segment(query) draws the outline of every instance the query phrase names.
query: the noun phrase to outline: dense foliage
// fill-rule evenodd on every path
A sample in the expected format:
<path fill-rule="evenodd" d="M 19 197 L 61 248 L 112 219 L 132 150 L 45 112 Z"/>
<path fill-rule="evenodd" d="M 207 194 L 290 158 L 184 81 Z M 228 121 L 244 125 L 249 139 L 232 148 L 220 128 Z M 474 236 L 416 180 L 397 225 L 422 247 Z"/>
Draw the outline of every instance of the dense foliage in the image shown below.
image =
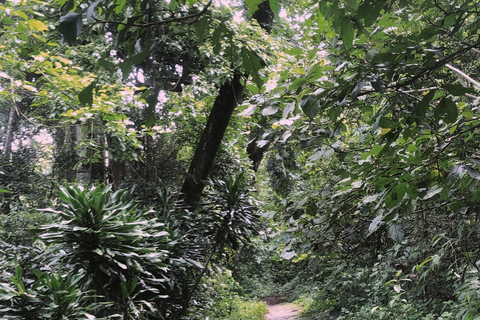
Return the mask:
<path fill-rule="evenodd" d="M 155 0 L 109 1 L 39 0 L 31 1 L 3 1 L 0 5 L 0 247 L 0 315 L 17 319 L 152 318 L 262 318 L 265 305 L 249 298 L 278 294 L 303 304 L 306 318 L 381 319 L 474 319 L 479 316 L 479 239 L 478 204 L 480 200 L 479 107 L 479 40 L 480 12 L 476 1 L 422 0 L 231 1 Z"/>

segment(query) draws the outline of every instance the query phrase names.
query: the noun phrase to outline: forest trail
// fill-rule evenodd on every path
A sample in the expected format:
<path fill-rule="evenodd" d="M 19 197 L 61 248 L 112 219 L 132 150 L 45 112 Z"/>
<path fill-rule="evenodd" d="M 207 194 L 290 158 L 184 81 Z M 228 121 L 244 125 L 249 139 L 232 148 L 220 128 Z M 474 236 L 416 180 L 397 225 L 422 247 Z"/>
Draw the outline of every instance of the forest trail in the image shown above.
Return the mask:
<path fill-rule="evenodd" d="M 281 303 L 278 301 L 273 301 L 269 299 L 265 299 L 269 310 L 268 314 L 265 317 L 266 320 L 292 320 L 299 319 L 298 317 L 301 311 L 300 307 L 298 305 L 291 303 Z"/>

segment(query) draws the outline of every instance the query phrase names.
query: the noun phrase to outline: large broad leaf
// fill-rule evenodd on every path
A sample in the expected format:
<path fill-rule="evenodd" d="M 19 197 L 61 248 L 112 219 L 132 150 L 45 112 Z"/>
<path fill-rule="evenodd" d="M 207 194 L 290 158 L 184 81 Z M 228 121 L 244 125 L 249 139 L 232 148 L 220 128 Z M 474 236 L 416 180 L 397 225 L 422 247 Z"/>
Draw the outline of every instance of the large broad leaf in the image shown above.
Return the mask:
<path fill-rule="evenodd" d="M 439 185 L 434 185 L 428 190 L 426 195 L 423 198 L 423 200 L 426 200 L 431 198 L 442 191 L 443 189 L 444 188 L 437 186 Z"/>
<path fill-rule="evenodd" d="M 264 63 L 263 59 L 259 56 L 253 51 L 243 46 L 241 50 L 242 61 L 246 72 L 251 75 L 254 81 L 258 88 L 261 88 L 264 82 L 260 76 L 259 72 L 263 67 Z"/>
<path fill-rule="evenodd" d="M 311 120 L 313 120 L 317 113 L 320 105 L 316 97 L 317 96 L 309 95 L 301 101 L 300 104 L 303 111 L 310 119 Z"/>
<path fill-rule="evenodd" d="M 443 98 L 437 106 L 437 107 L 435 111 L 435 115 L 437 120 L 443 119 L 446 123 L 451 123 L 456 121 L 458 117 L 458 111 L 456 103 L 451 100 L 447 98 Z"/>
<path fill-rule="evenodd" d="M 396 128 L 400 126 L 400 123 L 398 122 L 385 117 L 381 117 L 379 121 L 378 125 L 383 128 Z"/>
<path fill-rule="evenodd" d="M 474 93 L 474 88 L 470 87 L 465 87 L 459 84 L 446 84 L 441 87 L 451 94 L 455 96 L 461 96 L 466 94 L 467 93 Z"/>
<path fill-rule="evenodd" d="M 71 43 L 75 41 L 78 35 L 80 35 L 82 27 L 82 15 L 74 12 L 70 12 L 61 17 L 58 29 L 61 33 L 63 37 L 63 41 L 66 42 Z"/>
<path fill-rule="evenodd" d="M 97 0 L 94 2 L 87 8 L 86 13 L 87 23 L 91 23 L 93 21 L 94 15 L 94 11 L 96 7 L 102 0 Z"/>
<path fill-rule="evenodd" d="M 365 26 L 369 26 L 376 21 L 379 16 L 381 11 L 385 6 L 387 1 L 385 0 L 372 0 L 368 1 L 362 1 L 362 2 L 357 11 L 359 19 L 363 18 Z"/>
<path fill-rule="evenodd" d="M 274 14 L 277 20 L 278 18 L 279 20 L 279 15 L 281 8 L 281 6 L 279 0 L 269 0 L 269 3 L 270 7 Z"/>
<path fill-rule="evenodd" d="M 196 27 L 196 31 L 198 39 L 199 44 L 203 44 L 204 41 L 207 34 L 208 35 L 209 34 L 208 30 L 209 26 L 209 17 L 207 16 L 203 16 L 202 18 L 198 20 L 195 27 Z"/>
<path fill-rule="evenodd" d="M 289 260 L 291 259 L 296 255 L 295 251 L 291 251 L 287 252 L 284 252 L 281 257 L 284 259 Z"/>
<path fill-rule="evenodd" d="M 381 223 L 382 223 L 383 217 L 382 215 L 378 215 L 380 216 L 375 217 L 372 221 L 369 226 L 369 230 L 368 230 L 370 234 L 377 230 Z"/>
<path fill-rule="evenodd" d="M 145 99 L 148 105 L 145 109 L 145 118 L 144 123 L 146 127 L 150 127 L 154 125 L 156 121 L 156 117 L 155 106 L 157 105 L 158 101 L 158 96 L 160 89 L 156 88 L 151 90 L 151 92 L 146 99 Z"/>
<path fill-rule="evenodd" d="M 347 50 L 351 48 L 353 44 L 354 33 L 353 28 L 350 17 L 347 17 L 342 20 L 340 27 L 341 34 L 341 38 L 345 47 Z"/>
<path fill-rule="evenodd" d="M 416 108 L 415 109 L 415 113 L 419 119 L 423 119 L 425 116 L 425 115 L 429 108 L 429 105 L 435 94 L 435 90 L 432 90 L 418 103 Z"/>
<path fill-rule="evenodd" d="M 271 106 L 262 110 L 262 115 L 265 116 L 269 116 L 275 114 L 278 110 L 278 108 L 273 106 Z"/>
<path fill-rule="evenodd" d="M 385 203 L 387 208 L 391 209 L 398 205 L 404 198 L 406 193 L 406 187 L 405 183 L 399 183 L 401 184 L 396 185 L 387 197 Z"/>
<path fill-rule="evenodd" d="M 403 240 L 404 234 L 403 230 L 401 226 L 395 223 L 392 223 L 389 229 L 389 235 L 393 240 L 397 242 L 401 242 Z"/>
<path fill-rule="evenodd" d="M 82 90 L 78 95 L 79 100 L 80 102 L 83 106 L 88 105 L 90 105 L 90 107 L 93 103 L 93 90 L 95 86 L 96 82 L 97 81 L 93 81 L 93 82 Z"/>
<path fill-rule="evenodd" d="M 245 3 L 246 3 L 248 8 L 251 13 L 255 13 L 258 9 L 258 6 L 265 0 L 246 0 Z"/>
<path fill-rule="evenodd" d="M 28 19 L 28 23 L 31 28 L 40 31 L 44 31 L 48 30 L 48 29 L 44 23 L 38 20 L 34 19 L 30 19 L 29 21 Z"/>

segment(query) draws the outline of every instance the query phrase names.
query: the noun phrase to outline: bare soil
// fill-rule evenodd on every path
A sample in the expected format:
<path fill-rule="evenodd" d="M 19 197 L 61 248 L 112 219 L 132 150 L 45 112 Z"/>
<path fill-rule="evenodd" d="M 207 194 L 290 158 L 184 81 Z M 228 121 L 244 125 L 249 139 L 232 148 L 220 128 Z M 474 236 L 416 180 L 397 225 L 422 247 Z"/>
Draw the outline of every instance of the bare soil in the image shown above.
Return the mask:
<path fill-rule="evenodd" d="M 268 320 L 291 320 L 298 319 L 299 313 L 300 315 L 301 310 L 299 306 L 291 303 L 286 303 L 279 297 L 267 297 L 261 300 L 265 301 L 268 307 L 269 311 L 265 319 Z"/>

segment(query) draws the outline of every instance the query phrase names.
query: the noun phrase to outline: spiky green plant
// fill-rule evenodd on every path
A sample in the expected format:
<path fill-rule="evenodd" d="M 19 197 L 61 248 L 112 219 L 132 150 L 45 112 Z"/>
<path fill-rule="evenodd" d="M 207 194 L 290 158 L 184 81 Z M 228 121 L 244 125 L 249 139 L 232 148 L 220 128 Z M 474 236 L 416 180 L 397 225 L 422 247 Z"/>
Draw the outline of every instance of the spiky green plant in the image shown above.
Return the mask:
<path fill-rule="evenodd" d="M 39 238 L 53 245 L 44 256 L 45 262 L 50 265 L 62 264 L 74 272 L 84 270 L 91 279 L 89 287 L 99 295 L 103 296 L 105 301 L 113 301 L 115 311 L 132 319 L 148 316 L 159 317 L 171 292 L 171 273 L 169 260 L 171 244 L 169 229 L 158 219 L 153 217 L 148 210 L 137 210 L 135 203 L 126 191 L 112 192 L 109 186 L 99 185 L 86 188 L 80 186 L 60 187 L 59 196 L 63 203 L 63 210 L 47 209 L 43 210 L 60 217 L 62 221 L 37 228 Z M 189 264 L 185 261 L 184 266 Z"/>

